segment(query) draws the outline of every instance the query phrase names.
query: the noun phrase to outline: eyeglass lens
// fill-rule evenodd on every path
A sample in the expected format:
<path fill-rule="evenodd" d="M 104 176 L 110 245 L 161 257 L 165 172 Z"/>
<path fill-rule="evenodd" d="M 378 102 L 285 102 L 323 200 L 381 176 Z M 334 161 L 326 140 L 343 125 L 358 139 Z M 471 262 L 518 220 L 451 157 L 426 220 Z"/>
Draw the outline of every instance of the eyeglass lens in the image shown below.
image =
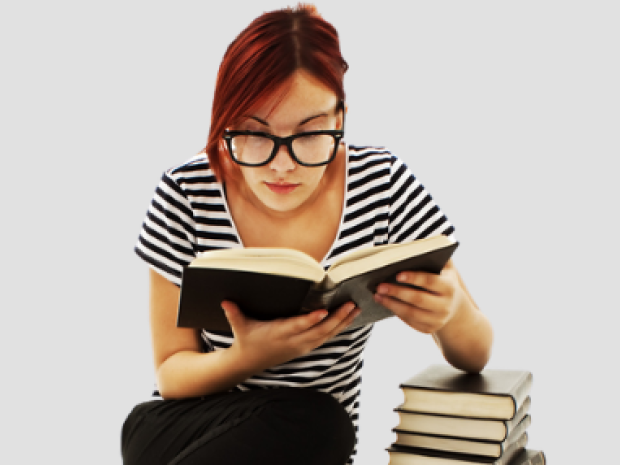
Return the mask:
<path fill-rule="evenodd" d="M 313 164 L 323 163 L 330 159 L 334 150 L 335 140 L 332 135 L 324 134 L 308 134 L 295 138 L 292 142 L 292 147 L 294 154 L 302 163 Z M 260 164 L 268 160 L 274 149 L 275 141 L 269 138 L 258 135 L 235 135 L 232 139 L 231 144 L 233 157 L 240 162 L 251 164 Z"/>

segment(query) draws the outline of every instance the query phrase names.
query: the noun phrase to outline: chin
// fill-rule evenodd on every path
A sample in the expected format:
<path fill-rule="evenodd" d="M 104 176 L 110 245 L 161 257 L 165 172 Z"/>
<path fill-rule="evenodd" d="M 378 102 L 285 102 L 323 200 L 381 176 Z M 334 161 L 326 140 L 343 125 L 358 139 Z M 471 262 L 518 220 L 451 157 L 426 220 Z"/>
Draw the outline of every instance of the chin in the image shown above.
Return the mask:
<path fill-rule="evenodd" d="M 268 210 L 282 214 L 295 211 L 303 207 L 306 202 L 312 198 L 313 194 L 316 190 L 317 186 L 307 183 L 302 183 L 294 191 L 287 193 L 278 193 L 273 191 L 261 181 L 256 183 L 249 184 L 252 193 L 254 197 L 262 206 Z"/>
<path fill-rule="evenodd" d="M 269 209 L 276 212 L 283 213 L 289 212 L 295 210 L 302 205 L 303 202 L 297 201 L 292 200 L 294 199 L 283 199 L 279 201 L 270 199 L 261 199 L 264 205 Z"/>
<path fill-rule="evenodd" d="M 297 192 L 288 194 L 276 194 L 272 192 L 267 188 L 258 198 L 265 207 L 275 212 L 284 213 L 293 211 L 302 206 L 305 201 L 308 197 L 301 192 Z"/>

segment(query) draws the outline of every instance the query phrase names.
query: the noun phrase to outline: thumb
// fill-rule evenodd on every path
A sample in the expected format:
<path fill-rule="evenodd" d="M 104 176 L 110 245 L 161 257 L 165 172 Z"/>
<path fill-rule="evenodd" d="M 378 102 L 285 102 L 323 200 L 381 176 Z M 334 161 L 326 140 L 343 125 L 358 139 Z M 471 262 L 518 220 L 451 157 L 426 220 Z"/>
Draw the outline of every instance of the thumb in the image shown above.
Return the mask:
<path fill-rule="evenodd" d="M 235 328 L 243 324 L 244 317 L 239 308 L 236 304 L 230 301 L 221 301 L 221 306 L 224 311 L 226 317 L 232 328 L 234 333 Z"/>

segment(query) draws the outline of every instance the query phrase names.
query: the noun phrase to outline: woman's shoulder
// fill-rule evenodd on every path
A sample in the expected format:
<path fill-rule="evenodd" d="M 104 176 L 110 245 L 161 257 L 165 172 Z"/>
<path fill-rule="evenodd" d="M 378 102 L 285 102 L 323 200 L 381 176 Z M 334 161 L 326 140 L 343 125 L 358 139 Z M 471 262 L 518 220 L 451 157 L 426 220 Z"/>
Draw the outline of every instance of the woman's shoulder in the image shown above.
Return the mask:
<path fill-rule="evenodd" d="M 358 145 L 348 144 L 348 154 L 350 162 L 367 163 L 379 163 L 383 162 L 391 165 L 396 164 L 403 164 L 403 160 L 397 156 L 388 148 L 384 146 L 374 145 Z"/>
<path fill-rule="evenodd" d="M 374 169 L 386 169 L 393 173 L 405 165 L 402 159 L 393 154 L 391 150 L 384 146 L 354 145 L 348 144 L 348 151 L 349 168 L 355 172 L 357 170 L 364 171 L 369 168 L 374 167 Z"/>
<path fill-rule="evenodd" d="M 163 172 L 158 189 L 163 192 L 173 196 L 175 198 L 180 199 L 199 196 L 216 197 L 220 195 L 221 187 L 210 165 L 206 154 L 203 152 L 195 155 L 178 164 L 174 165 Z"/>
<path fill-rule="evenodd" d="M 384 146 L 380 146 L 358 145 L 348 144 L 348 153 L 350 159 L 364 159 L 368 158 L 375 159 L 388 158 L 392 156 L 391 151 Z"/>
<path fill-rule="evenodd" d="M 214 175 L 209 163 L 206 153 L 201 152 L 180 163 L 172 166 L 165 170 L 165 175 L 166 175 L 174 179 L 197 176 L 205 176 Z"/>
<path fill-rule="evenodd" d="M 210 164 L 207 156 L 203 151 L 178 164 L 172 166 L 164 171 L 162 179 L 167 184 L 173 184 L 184 190 L 192 190 L 198 188 L 203 188 L 209 184 L 214 188 L 219 184 Z"/>

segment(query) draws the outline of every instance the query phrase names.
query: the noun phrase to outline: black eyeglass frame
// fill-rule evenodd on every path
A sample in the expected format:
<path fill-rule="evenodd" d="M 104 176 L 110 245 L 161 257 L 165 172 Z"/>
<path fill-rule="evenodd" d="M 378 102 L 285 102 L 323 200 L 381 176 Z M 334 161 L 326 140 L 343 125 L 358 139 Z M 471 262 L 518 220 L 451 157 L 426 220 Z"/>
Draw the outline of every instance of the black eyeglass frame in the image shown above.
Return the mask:
<path fill-rule="evenodd" d="M 321 130 L 304 132 L 285 137 L 279 137 L 268 133 L 252 131 L 232 131 L 226 130 L 222 137 L 226 142 L 229 154 L 232 160 L 236 163 L 243 166 L 256 167 L 264 166 L 270 163 L 275 157 L 281 145 L 285 145 L 288 149 L 288 153 L 295 162 L 302 166 L 309 167 L 316 167 L 329 164 L 336 156 L 341 141 L 344 136 L 345 104 L 342 100 L 338 106 L 343 113 L 343 129 L 339 130 Z M 331 135 L 334 139 L 334 150 L 328 160 L 317 163 L 306 163 L 298 159 L 292 148 L 292 144 L 295 139 L 311 135 Z M 258 163 L 249 163 L 241 161 L 235 158 L 233 154 L 232 141 L 234 137 L 239 135 L 260 136 L 271 140 L 275 143 L 271 154 L 264 162 Z"/>

